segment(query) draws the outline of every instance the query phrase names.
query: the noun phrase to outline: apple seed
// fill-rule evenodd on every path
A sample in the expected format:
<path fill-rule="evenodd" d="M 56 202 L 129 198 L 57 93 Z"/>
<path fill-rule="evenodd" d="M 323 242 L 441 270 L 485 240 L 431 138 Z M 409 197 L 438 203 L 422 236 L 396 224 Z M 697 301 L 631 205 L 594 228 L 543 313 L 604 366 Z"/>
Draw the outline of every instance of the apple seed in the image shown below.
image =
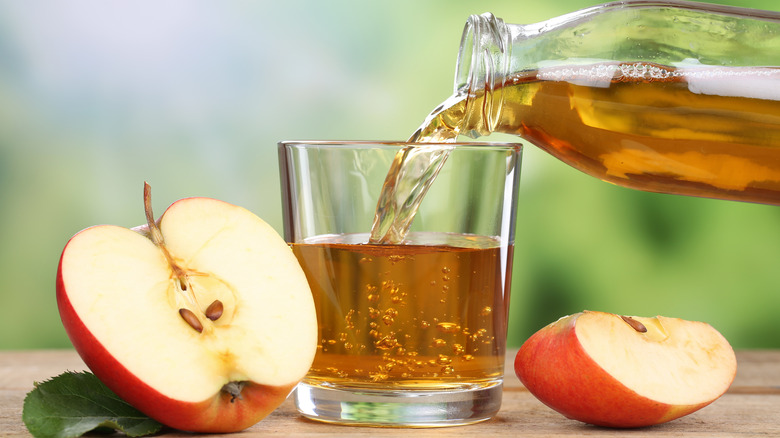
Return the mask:
<path fill-rule="evenodd" d="M 182 318 L 186 322 L 195 330 L 199 333 L 202 333 L 203 327 L 201 323 L 193 312 L 188 309 L 184 308 L 180 308 L 179 313 Z"/>
<path fill-rule="evenodd" d="M 635 330 L 638 332 L 643 333 L 647 332 L 647 328 L 640 322 L 628 316 L 623 316 L 621 315 L 622 320 L 625 322 Z"/>
<path fill-rule="evenodd" d="M 210 304 L 204 313 L 209 320 L 214 321 L 218 320 L 223 314 L 223 305 L 220 300 L 216 300 Z"/>

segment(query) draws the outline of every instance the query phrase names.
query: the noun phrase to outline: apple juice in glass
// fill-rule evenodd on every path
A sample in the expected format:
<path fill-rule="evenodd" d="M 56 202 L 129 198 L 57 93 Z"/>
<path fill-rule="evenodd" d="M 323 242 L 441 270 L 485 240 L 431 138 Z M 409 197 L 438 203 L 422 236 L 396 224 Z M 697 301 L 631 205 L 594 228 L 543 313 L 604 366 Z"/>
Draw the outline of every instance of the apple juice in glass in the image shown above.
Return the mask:
<path fill-rule="evenodd" d="M 279 147 L 284 202 L 285 234 L 310 283 L 318 315 L 319 345 L 312 367 L 296 391 L 296 406 L 306 417 L 329 422 L 382 425 L 437 426 L 473 423 L 493 417 L 500 407 L 506 343 L 507 318 L 521 146 L 509 144 L 425 144 L 350 142 L 282 142 Z M 410 153 L 407 165 L 427 167 L 429 162 L 416 162 L 412 156 L 426 157 L 431 148 L 448 150 L 447 166 L 439 170 L 435 184 L 428 188 L 402 243 L 372 243 L 369 238 L 378 200 L 390 165 L 400 150 L 405 149 Z M 416 187 L 398 187 L 415 192 Z"/>

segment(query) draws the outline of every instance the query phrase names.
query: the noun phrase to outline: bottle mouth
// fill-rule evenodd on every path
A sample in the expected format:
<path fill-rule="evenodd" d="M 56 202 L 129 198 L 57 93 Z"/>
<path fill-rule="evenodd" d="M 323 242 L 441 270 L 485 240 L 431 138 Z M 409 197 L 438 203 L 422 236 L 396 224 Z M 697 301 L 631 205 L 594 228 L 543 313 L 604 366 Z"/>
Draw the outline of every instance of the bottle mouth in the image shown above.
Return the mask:
<path fill-rule="evenodd" d="M 471 91 L 486 88 L 493 89 L 503 84 L 503 80 L 509 60 L 511 48 L 509 41 L 509 32 L 503 20 L 490 13 L 470 16 L 465 25 L 461 39 L 456 68 L 455 83 L 455 91 Z"/>
<path fill-rule="evenodd" d="M 475 57 L 474 51 L 476 47 L 475 41 L 477 32 L 474 27 L 478 25 L 479 16 L 472 15 L 466 22 L 460 42 L 459 51 L 457 59 L 454 89 L 456 94 L 466 91 L 470 83 L 473 76 L 473 60 Z"/>
<path fill-rule="evenodd" d="M 493 130 L 494 124 L 498 121 L 503 103 L 503 86 L 506 82 L 511 60 L 511 35 L 504 21 L 490 13 L 470 16 L 465 25 L 461 39 L 456 69 L 454 88 L 455 95 L 464 97 L 466 101 L 466 115 L 474 113 L 469 109 L 477 96 L 484 95 L 481 125 L 489 131 Z M 470 126 L 469 120 L 464 120 L 462 126 Z M 486 135 L 490 132 L 479 132 L 480 135 Z"/>

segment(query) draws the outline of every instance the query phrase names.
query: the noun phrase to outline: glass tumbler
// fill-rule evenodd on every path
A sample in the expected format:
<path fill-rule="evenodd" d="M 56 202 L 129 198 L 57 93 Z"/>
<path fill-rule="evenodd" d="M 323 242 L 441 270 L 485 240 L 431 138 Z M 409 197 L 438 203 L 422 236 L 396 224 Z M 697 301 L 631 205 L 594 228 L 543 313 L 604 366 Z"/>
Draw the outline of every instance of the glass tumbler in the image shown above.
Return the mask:
<path fill-rule="evenodd" d="M 522 148 L 519 144 L 468 143 L 428 144 L 377 142 L 289 142 L 279 143 L 285 237 L 304 270 L 311 287 L 317 312 L 320 342 L 311 370 L 295 390 L 295 405 L 304 417 L 331 423 L 386 426 L 432 427 L 467 424 L 489 419 L 499 411 L 501 401 L 516 208 Z M 374 244 L 370 238 L 378 203 L 392 161 L 400 157 L 425 156 L 442 153 L 445 159 L 429 188 L 419 191 L 420 179 L 407 181 L 398 189 L 420 194 L 419 208 L 403 216 L 412 218 L 402 240 Z M 410 159 L 409 167 L 422 164 Z"/>

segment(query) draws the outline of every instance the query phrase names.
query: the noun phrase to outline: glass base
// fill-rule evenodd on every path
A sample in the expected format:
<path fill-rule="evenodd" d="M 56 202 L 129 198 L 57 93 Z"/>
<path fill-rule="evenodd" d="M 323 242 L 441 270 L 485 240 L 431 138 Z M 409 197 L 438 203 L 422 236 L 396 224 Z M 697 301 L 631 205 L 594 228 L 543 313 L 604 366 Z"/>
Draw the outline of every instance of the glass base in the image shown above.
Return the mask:
<path fill-rule="evenodd" d="M 499 381 L 493 385 L 474 388 L 440 391 L 406 390 L 386 390 L 380 391 L 360 389 L 336 388 L 317 386 L 301 383 L 297 386 L 294 397 L 297 409 L 304 417 L 323 422 L 351 425 L 396 427 L 441 427 L 470 424 L 490 419 L 500 410 L 503 384 Z"/>

